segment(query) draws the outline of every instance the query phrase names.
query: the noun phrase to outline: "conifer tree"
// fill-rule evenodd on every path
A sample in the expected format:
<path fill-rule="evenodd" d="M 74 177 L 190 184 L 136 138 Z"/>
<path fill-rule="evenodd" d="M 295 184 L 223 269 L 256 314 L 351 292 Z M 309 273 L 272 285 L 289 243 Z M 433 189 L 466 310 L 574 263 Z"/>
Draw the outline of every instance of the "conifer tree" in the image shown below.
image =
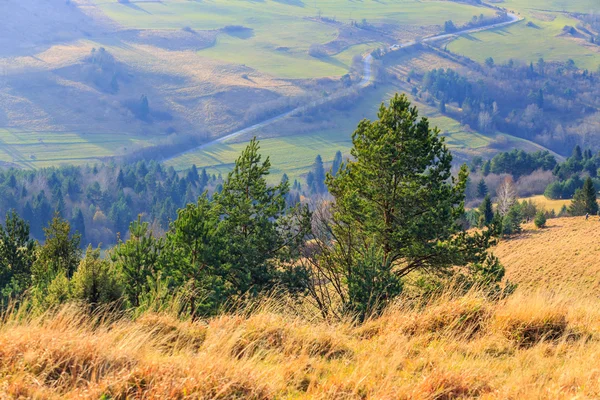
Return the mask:
<path fill-rule="evenodd" d="M 464 164 L 456 178 L 451 175 L 452 157 L 437 128 L 430 128 L 427 118 L 418 119 L 417 107 L 412 107 L 406 96 L 395 95 L 388 107 L 382 104 L 376 121 L 362 120 L 353 134 L 352 161 L 348 161 L 335 177 L 328 175 L 327 184 L 335 200 L 330 231 L 331 243 L 325 246 L 320 268 L 341 276 L 339 282 L 342 287 L 338 292 L 347 309 L 364 316 L 379 309 L 401 292 L 403 277 L 415 270 L 443 272 L 452 267 L 485 262 L 492 231 L 468 235 L 458 221 L 464 214 L 464 194 L 468 177 L 468 169 Z M 360 292 L 353 291 L 353 287 L 362 287 Z"/>
<path fill-rule="evenodd" d="M 489 195 L 486 195 L 483 200 L 479 207 L 479 212 L 482 218 L 483 226 L 488 225 L 493 221 L 494 217 L 494 213 L 492 207 L 492 203 Z"/>
<path fill-rule="evenodd" d="M 313 163 L 314 182 L 317 194 L 324 193 L 325 191 L 325 172 L 321 155 L 317 155 L 314 164 Z"/>
<path fill-rule="evenodd" d="M 341 166 L 343 161 L 342 159 L 342 155 L 341 151 L 338 150 L 335 155 L 332 166 L 331 172 L 332 176 L 335 176 L 339 170 Z"/>
<path fill-rule="evenodd" d="M 479 182 L 477 186 L 477 197 L 480 198 L 484 198 L 488 193 L 488 189 L 486 184 L 483 178 L 479 181 Z"/>
<path fill-rule="evenodd" d="M 141 298 L 147 289 L 148 285 L 149 279 L 155 275 L 159 268 L 164 242 L 162 238 L 156 238 L 150 229 L 148 223 L 141 221 L 141 216 L 138 216 L 137 220 L 132 222 L 129 228 L 130 237 L 126 242 L 120 241 L 114 249 L 112 256 L 118 271 L 122 274 L 125 285 L 125 291 L 132 306 L 139 306 Z"/>
<path fill-rule="evenodd" d="M 599 209 L 597 200 L 596 191 L 592 180 L 589 176 L 584 182 L 584 184 L 582 188 L 576 190 L 572 201 L 569 207 L 569 213 L 574 216 L 578 216 L 587 214 L 596 215 Z"/>
<path fill-rule="evenodd" d="M 31 280 L 31 268 L 35 258 L 36 242 L 30 238 L 29 229 L 29 224 L 18 216 L 14 209 L 6 214 L 5 224 L 0 227 L 0 290 L 3 297 L 10 297 L 20 294 L 29 287 Z"/>

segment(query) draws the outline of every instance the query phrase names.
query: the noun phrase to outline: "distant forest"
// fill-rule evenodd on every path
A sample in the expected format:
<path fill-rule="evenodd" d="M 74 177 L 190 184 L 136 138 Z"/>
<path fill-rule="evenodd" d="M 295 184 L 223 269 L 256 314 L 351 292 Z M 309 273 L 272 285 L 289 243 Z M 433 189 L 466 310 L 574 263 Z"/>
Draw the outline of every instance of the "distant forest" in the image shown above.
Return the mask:
<path fill-rule="evenodd" d="M 540 58 L 536 63 L 524 64 L 511 61 L 498 65 L 489 57 L 483 66 L 472 62 L 472 72 L 467 76 L 451 69 L 434 69 L 422 76 L 420 88 L 414 86 L 413 93 L 424 101 L 437 106 L 441 112 L 483 133 L 501 132 L 536 142 L 560 154 L 568 155 L 575 145 L 600 149 L 600 137 L 598 129 L 600 122 L 600 73 L 579 69 L 572 60 L 565 62 L 547 62 Z"/>

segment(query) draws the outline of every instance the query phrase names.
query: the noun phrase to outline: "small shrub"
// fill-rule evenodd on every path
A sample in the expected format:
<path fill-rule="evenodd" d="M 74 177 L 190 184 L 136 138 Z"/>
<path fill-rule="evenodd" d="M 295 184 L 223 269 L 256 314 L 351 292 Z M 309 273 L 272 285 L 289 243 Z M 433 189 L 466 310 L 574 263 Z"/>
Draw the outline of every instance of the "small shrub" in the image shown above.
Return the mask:
<path fill-rule="evenodd" d="M 534 223 L 536 227 L 540 229 L 546 227 L 546 221 L 547 221 L 545 213 L 542 211 L 538 211 L 534 219 Z"/>

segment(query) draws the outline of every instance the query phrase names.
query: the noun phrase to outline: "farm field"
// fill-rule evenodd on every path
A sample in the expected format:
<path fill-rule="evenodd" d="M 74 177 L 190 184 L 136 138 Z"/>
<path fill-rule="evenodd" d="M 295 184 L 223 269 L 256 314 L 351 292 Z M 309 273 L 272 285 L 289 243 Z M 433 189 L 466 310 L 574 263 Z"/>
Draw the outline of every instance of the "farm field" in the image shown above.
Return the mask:
<path fill-rule="evenodd" d="M 597 2 L 588 0 L 562 1 L 552 1 L 530 0 L 521 1 L 507 0 L 500 5 L 509 10 L 514 10 L 526 19 L 511 26 L 463 36 L 447 45 L 450 51 L 463 55 L 480 62 L 484 62 L 488 57 L 492 57 L 496 63 L 506 62 L 511 59 L 527 62 L 536 62 L 539 58 L 543 58 L 547 61 L 565 61 L 572 59 L 579 68 L 586 68 L 595 71 L 600 65 L 600 47 L 591 44 L 583 37 L 569 35 L 562 32 L 565 26 L 576 27 L 580 22 L 567 13 L 572 12 L 587 12 L 600 11 L 600 7 Z"/>
<path fill-rule="evenodd" d="M 0 129 L 0 163 L 18 167 L 31 169 L 47 167 L 62 164 L 82 164 L 100 162 L 105 158 L 123 153 L 127 149 L 144 147 L 150 144 L 144 137 L 129 136 L 124 134 L 112 134 L 100 133 L 80 134 L 69 132 L 30 132 L 13 129 Z"/>
<path fill-rule="evenodd" d="M 221 29 L 227 26 L 244 26 L 248 31 L 237 33 L 220 33 L 214 45 L 197 53 L 201 56 L 232 64 L 243 64 L 262 72 L 289 79 L 340 76 L 348 72 L 348 62 L 353 56 L 364 52 L 368 46 L 361 46 L 346 48 L 351 54 L 333 55 L 319 59 L 308 55 L 308 48 L 314 44 L 324 44 L 337 38 L 341 27 L 338 23 L 317 21 L 319 15 L 342 22 L 365 20 L 373 24 L 386 24 L 387 28 L 394 32 L 397 41 L 408 41 L 412 38 L 441 31 L 440 27 L 449 17 L 460 24 L 467 22 L 474 14 L 494 15 L 491 9 L 442 1 L 397 0 L 384 3 L 373 1 L 352 2 L 345 0 L 309 0 L 252 2 L 243 0 L 232 1 L 216 0 L 202 3 L 176 0 L 166 2 L 133 2 L 126 4 L 114 2 L 100 1 L 96 3 L 107 16 L 125 27 L 140 29 L 179 29 L 187 27 L 200 31 Z"/>

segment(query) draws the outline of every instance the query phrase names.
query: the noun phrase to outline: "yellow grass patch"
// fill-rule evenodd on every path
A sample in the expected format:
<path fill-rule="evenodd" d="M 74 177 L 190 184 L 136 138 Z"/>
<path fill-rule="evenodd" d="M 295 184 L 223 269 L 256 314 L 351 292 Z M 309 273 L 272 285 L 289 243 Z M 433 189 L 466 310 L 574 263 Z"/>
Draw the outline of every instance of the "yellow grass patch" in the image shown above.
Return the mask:
<path fill-rule="evenodd" d="M 532 288 L 543 288 L 558 290 L 557 286 L 562 290 L 577 292 L 583 291 L 596 292 L 600 289 L 600 222 L 598 217 L 594 216 L 587 220 L 583 217 L 548 219 L 546 229 L 537 229 L 531 224 L 526 225 L 523 233 L 513 238 L 501 241 L 494 251 L 506 268 L 508 279 L 519 284 L 521 289 Z"/>
<path fill-rule="evenodd" d="M 600 393 L 600 370 L 596 367 L 600 352 L 600 301 L 594 297 L 571 297 L 543 292 L 521 292 L 495 304 L 476 292 L 460 297 L 447 295 L 432 301 L 426 308 L 410 307 L 402 300 L 379 317 L 359 326 L 348 321 L 323 321 L 316 314 L 285 312 L 277 304 L 268 304 L 244 315 L 223 315 L 204 321 L 182 321 L 165 314 L 145 314 L 136 320 L 124 319 L 98 321 L 71 306 L 39 318 L 7 317 L 0 324 L 0 391 L 9 398 L 157 398 L 284 399 L 488 399 L 525 398 L 548 399 L 597 398 Z M 477 334 L 467 334 L 475 325 Z"/>

